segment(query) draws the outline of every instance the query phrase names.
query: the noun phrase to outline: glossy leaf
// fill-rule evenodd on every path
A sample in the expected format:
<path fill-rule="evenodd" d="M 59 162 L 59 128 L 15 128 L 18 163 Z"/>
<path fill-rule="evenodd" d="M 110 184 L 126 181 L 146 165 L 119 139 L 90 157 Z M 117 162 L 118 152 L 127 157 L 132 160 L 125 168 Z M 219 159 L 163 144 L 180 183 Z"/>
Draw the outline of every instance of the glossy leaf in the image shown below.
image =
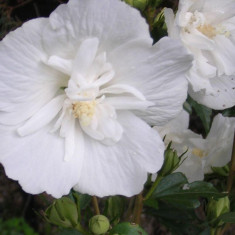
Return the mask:
<path fill-rule="evenodd" d="M 125 223 L 121 223 L 115 226 L 109 233 L 111 235 L 116 235 L 114 234 L 123 235 L 148 235 L 139 225 L 130 223 L 128 222 L 123 222 Z"/>

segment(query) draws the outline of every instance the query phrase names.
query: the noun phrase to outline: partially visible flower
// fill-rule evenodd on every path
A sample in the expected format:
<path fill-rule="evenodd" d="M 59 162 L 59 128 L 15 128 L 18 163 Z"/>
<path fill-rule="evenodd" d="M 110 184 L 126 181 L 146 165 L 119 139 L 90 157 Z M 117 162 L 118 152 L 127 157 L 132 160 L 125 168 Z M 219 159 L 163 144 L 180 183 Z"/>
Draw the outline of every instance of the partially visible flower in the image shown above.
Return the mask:
<path fill-rule="evenodd" d="M 178 117 L 170 122 L 166 125 L 162 127 L 153 127 L 158 130 L 163 139 L 165 135 L 165 142 L 166 146 L 172 140 L 172 147 L 176 150 L 179 155 L 183 153 L 187 150 L 185 159 L 176 171 L 177 172 L 181 172 L 185 174 L 190 182 L 204 179 L 204 174 L 212 173 L 211 167 L 221 167 L 225 165 L 230 161 L 231 157 L 233 143 L 233 139 L 235 124 L 235 118 L 224 117 L 220 114 L 216 115 L 214 119 L 209 133 L 206 139 L 188 129 L 188 124 L 189 116 L 186 111 L 183 111 Z"/>
<path fill-rule="evenodd" d="M 120 194 L 130 196 L 140 192 L 147 178 L 147 172 L 156 172 L 161 166 L 163 161 L 164 145 L 161 139 L 148 124 L 161 125 L 173 118 L 181 109 L 187 94 L 187 81 L 183 75 L 191 65 L 191 57 L 178 41 L 165 37 L 153 46 L 147 24 L 137 10 L 118 0 L 71 0 L 66 4 L 62 4 L 47 18 L 41 18 L 29 21 L 20 28 L 6 36 L 0 44 L 0 162 L 4 165 L 7 175 L 11 178 L 19 181 L 25 191 L 35 194 L 45 191 L 57 197 L 67 194 L 73 186 L 78 192 L 101 196 Z"/>
<path fill-rule="evenodd" d="M 194 55 L 194 62 L 192 67 L 188 74 L 189 86 L 189 92 L 190 96 L 200 103 L 214 109 L 224 109 L 235 105 L 235 0 L 180 0 L 178 11 L 175 17 L 172 9 L 165 9 L 165 17 L 169 36 L 180 39 L 188 50 Z"/>

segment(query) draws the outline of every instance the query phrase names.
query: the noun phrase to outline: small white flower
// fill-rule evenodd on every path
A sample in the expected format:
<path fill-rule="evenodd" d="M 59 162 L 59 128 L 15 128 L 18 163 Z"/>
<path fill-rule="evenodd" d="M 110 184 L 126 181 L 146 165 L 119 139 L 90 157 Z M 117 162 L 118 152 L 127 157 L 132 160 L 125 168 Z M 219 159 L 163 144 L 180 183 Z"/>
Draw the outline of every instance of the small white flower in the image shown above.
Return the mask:
<path fill-rule="evenodd" d="M 70 0 L 68 4 L 61 5 L 47 18 L 41 18 L 29 21 L 20 28 L 7 35 L 0 44 L 0 162 L 4 165 L 7 175 L 11 178 L 19 181 L 25 191 L 35 194 L 45 191 L 57 198 L 68 193 L 72 187 L 79 192 L 100 196 L 119 194 L 131 196 L 140 192 L 147 178 L 147 172 L 156 172 L 161 167 L 163 160 L 164 145 L 161 139 L 150 127 L 147 123 L 161 125 L 174 117 L 181 109 L 187 94 L 187 81 L 183 76 L 191 64 L 191 57 L 178 42 L 165 37 L 153 46 L 146 23 L 138 11 L 118 0 Z"/>
<path fill-rule="evenodd" d="M 162 137 L 166 136 L 165 141 L 166 146 L 172 140 L 172 147 L 176 150 L 179 155 L 183 153 L 187 150 L 187 153 L 184 155 L 187 157 L 176 171 L 184 173 L 190 182 L 204 179 L 204 174 L 210 173 L 212 172 L 211 167 L 221 167 L 225 165 L 230 161 L 232 152 L 234 131 L 235 125 L 235 118 L 224 117 L 220 114 L 216 115 L 214 119 L 209 133 L 204 140 L 202 136 L 195 133 L 188 129 L 189 120 L 189 116 L 187 112 L 183 110 L 179 116 L 164 126 L 159 128 L 160 127 L 153 127 L 157 129 Z"/>
<path fill-rule="evenodd" d="M 171 9 L 165 9 L 165 17 L 168 30 L 169 36 L 180 39 L 188 50 L 194 55 L 194 63 L 188 74 L 189 86 L 189 94 L 198 102 L 214 109 L 223 109 L 231 107 L 235 105 L 235 9 L 235 0 L 180 0 L 177 14 L 176 17 Z"/>

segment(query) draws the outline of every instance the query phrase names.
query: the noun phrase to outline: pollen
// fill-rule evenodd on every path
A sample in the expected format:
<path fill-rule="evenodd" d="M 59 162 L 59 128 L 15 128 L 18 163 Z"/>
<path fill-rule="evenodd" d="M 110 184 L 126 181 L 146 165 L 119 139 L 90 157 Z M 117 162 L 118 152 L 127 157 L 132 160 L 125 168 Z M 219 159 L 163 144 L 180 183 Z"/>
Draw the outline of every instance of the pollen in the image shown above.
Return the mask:
<path fill-rule="evenodd" d="M 198 31 L 199 31 L 206 36 L 211 39 L 215 37 L 217 35 L 224 35 L 225 37 L 229 37 L 231 33 L 225 29 L 226 28 L 221 25 L 216 25 L 218 26 L 214 27 L 209 24 L 205 24 L 203 25 L 199 25 L 201 26 L 197 27 Z"/>
<path fill-rule="evenodd" d="M 73 115 L 74 117 L 79 119 L 80 123 L 85 126 L 89 125 L 95 112 L 96 101 L 92 100 L 94 101 L 81 101 L 77 102 L 72 105 Z"/>
<path fill-rule="evenodd" d="M 215 28 L 209 24 L 205 24 L 203 25 L 199 25 L 201 26 L 197 27 L 198 31 L 199 31 L 203 34 L 209 38 L 211 38 L 215 37 L 217 33 Z"/>
<path fill-rule="evenodd" d="M 198 157 L 203 158 L 205 155 L 204 151 L 202 151 L 202 150 L 198 148 L 194 148 L 192 151 L 192 155 L 193 154 Z"/>

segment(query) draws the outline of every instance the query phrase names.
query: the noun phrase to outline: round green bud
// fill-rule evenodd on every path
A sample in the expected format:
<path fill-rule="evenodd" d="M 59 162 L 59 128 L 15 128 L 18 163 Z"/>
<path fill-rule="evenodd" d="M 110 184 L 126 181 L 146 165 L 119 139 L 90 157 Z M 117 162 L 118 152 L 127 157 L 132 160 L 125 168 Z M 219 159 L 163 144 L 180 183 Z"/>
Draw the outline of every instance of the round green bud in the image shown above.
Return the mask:
<path fill-rule="evenodd" d="M 95 215 L 97 216 L 93 216 L 90 220 L 89 223 L 89 227 L 92 232 L 97 235 L 103 234 L 107 232 L 109 230 L 110 224 L 108 218 L 103 215 Z"/>

